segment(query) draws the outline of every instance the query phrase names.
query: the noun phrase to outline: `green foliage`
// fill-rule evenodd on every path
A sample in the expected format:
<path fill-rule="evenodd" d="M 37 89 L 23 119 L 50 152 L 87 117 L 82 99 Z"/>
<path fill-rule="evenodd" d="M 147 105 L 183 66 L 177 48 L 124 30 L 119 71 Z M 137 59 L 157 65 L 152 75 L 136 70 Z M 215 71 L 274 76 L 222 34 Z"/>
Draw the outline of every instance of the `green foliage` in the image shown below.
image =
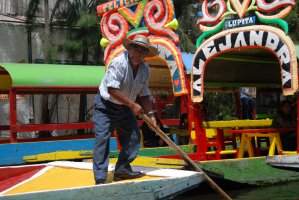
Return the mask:
<path fill-rule="evenodd" d="M 187 1 L 174 1 L 175 7 L 176 8 L 178 7 L 180 9 L 176 9 L 179 25 L 178 33 L 180 38 L 181 46 L 181 50 L 184 52 L 195 52 L 196 50 L 196 46 L 195 46 L 197 38 L 199 37 L 200 33 L 199 29 L 196 27 L 197 17 L 197 13 L 199 8 L 199 4 L 197 2 L 193 1 L 188 1 L 188 3 L 185 2 Z"/>
<path fill-rule="evenodd" d="M 65 39 L 65 45 L 62 46 L 61 51 L 66 52 L 71 59 L 75 59 L 77 57 L 81 55 L 82 60 L 81 61 L 82 64 L 88 64 L 88 57 L 93 56 L 92 62 L 99 63 L 100 61 L 99 49 L 100 49 L 98 41 L 100 37 L 99 33 L 100 34 L 96 12 L 97 1 L 91 1 L 88 3 L 85 1 L 74 0 L 76 1 L 68 1 L 64 4 L 59 5 L 62 7 L 58 7 L 54 17 L 59 18 L 63 16 L 64 21 L 60 21 L 62 28 L 67 28 L 68 30 Z"/>
<path fill-rule="evenodd" d="M 82 41 L 74 40 L 66 40 L 63 47 L 63 50 L 67 52 L 69 57 L 72 59 L 75 59 L 77 54 L 81 53 L 82 47 L 83 49 L 83 45 Z"/>
<path fill-rule="evenodd" d="M 90 28 L 95 28 L 93 27 L 97 26 L 97 18 L 96 13 L 85 13 L 84 11 L 76 23 L 76 27 L 77 26 L 81 28 L 87 29 Z"/>
<path fill-rule="evenodd" d="M 196 47 L 194 43 L 191 40 L 189 35 L 185 33 L 186 32 L 182 29 L 180 28 L 179 27 L 178 32 L 180 39 L 181 45 L 180 47 L 182 52 L 194 52 L 196 51 Z"/>
<path fill-rule="evenodd" d="M 32 0 L 29 2 L 28 9 L 25 14 L 27 23 L 33 23 L 31 22 L 35 21 L 36 17 L 36 14 L 39 10 L 39 6 L 41 2 L 41 0 Z"/>
<path fill-rule="evenodd" d="M 204 97 L 204 101 L 208 103 L 208 112 L 210 120 L 228 120 L 235 119 L 237 118 L 236 109 L 235 95 L 231 92 L 227 93 L 219 92 L 205 92 Z"/>
<path fill-rule="evenodd" d="M 288 22 L 289 26 L 289 34 L 291 38 L 292 38 L 295 43 L 299 43 L 299 33 L 298 35 L 299 29 L 299 1 L 297 1 L 297 6 L 293 8 L 293 9 L 290 13 L 285 19 Z"/>

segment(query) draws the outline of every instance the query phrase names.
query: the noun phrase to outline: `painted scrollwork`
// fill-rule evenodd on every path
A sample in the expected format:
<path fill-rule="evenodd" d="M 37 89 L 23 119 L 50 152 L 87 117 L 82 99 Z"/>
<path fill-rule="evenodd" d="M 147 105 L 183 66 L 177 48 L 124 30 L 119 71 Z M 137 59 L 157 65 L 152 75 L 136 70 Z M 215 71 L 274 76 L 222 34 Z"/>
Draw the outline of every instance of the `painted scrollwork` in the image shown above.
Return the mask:
<path fill-rule="evenodd" d="M 261 17 L 265 19 L 281 19 L 285 17 L 291 11 L 292 7 L 296 5 L 295 1 L 293 0 L 274 0 L 273 2 L 269 3 L 267 3 L 263 0 L 257 0 L 257 5 L 258 9 L 260 12 L 257 12 L 255 13 L 260 17 Z M 276 14 L 274 15 L 265 15 L 261 13 L 262 12 L 263 12 L 268 13 L 270 13 L 279 9 L 283 7 L 285 7 Z"/>
<path fill-rule="evenodd" d="M 257 2 L 257 6 L 260 11 L 267 12 L 269 13 L 270 12 L 277 10 L 282 7 L 290 6 L 294 6 L 296 4 L 294 0 L 275 0 L 270 3 L 265 2 L 265 0 L 256 0 Z"/>
<path fill-rule="evenodd" d="M 109 12 L 104 14 L 102 19 L 101 22 L 101 27 L 103 36 L 109 41 L 109 44 L 106 46 L 104 54 L 104 59 L 105 63 L 108 57 L 111 53 L 117 46 L 121 45 L 122 40 L 126 35 L 126 34 L 129 30 L 129 25 L 125 18 L 121 15 L 117 13 L 109 13 Z"/>
<path fill-rule="evenodd" d="M 226 5 L 224 1 L 225 0 L 216 0 L 211 3 L 208 3 L 208 0 L 204 0 L 202 6 L 202 17 L 198 19 L 197 23 L 198 25 L 204 23 L 216 23 L 220 21 L 222 15 L 225 13 L 226 9 Z M 212 15 L 209 10 L 215 8 L 218 7 L 216 14 Z"/>
<path fill-rule="evenodd" d="M 177 34 L 171 29 L 170 28 L 166 28 L 165 25 L 171 21 L 173 19 L 174 15 L 174 9 L 172 5 L 171 0 L 165 0 L 161 1 L 157 0 L 153 0 L 148 3 L 145 8 L 144 15 L 144 19 L 145 23 L 149 30 L 149 31 L 155 35 L 166 36 L 172 39 L 172 40 L 176 45 L 179 43 L 179 39 Z"/>

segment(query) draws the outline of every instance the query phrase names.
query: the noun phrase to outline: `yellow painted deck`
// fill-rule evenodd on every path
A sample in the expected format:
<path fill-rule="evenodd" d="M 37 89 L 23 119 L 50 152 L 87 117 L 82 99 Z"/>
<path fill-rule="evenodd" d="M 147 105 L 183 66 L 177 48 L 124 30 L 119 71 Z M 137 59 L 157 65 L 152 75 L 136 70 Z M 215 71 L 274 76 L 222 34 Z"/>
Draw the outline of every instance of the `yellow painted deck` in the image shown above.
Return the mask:
<path fill-rule="evenodd" d="M 39 191 L 63 189 L 70 188 L 79 187 L 90 186 L 94 185 L 94 180 L 93 171 L 89 169 L 80 169 L 61 167 L 50 167 L 48 170 L 39 176 L 26 182 L 21 184 L 10 190 L 4 193 L 5 195 L 12 194 L 20 194 L 30 192 L 35 192 Z M 134 181 L 161 179 L 163 177 L 151 176 L 145 176 L 140 178 L 134 179 Z M 106 183 L 116 183 L 113 180 L 113 173 L 109 171 L 108 176 Z M 117 183 L 122 182 L 127 182 L 133 180 L 126 180 L 124 181 L 118 181 Z"/>

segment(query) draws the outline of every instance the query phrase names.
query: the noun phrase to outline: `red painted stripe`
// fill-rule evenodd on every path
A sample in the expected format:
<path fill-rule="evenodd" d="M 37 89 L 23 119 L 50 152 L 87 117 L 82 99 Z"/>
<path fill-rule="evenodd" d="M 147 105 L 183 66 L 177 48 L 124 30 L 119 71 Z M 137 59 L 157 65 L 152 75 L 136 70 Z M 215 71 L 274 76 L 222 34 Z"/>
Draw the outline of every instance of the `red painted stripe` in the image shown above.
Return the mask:
<path fill-rule="evenodd" d="M 47 167 L 44 165 L 37 165 L 39 166 L 35 166 L 15 167 L 4 167 L 0 168 L 0 192 L 4 191 L 4 190 L 8 189 L 21 182 L 28 179 L 45 167 Z"/>

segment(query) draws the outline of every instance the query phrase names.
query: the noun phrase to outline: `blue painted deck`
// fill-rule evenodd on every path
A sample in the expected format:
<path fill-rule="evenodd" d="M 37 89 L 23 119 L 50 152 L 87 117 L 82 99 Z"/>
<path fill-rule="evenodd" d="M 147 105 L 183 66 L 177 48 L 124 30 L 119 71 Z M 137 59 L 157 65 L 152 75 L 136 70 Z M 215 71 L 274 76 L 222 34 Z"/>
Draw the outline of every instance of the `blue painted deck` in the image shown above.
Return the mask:
<path fill-rule="evenodd" d="M 0 144 L 0 166 L 11 165 L 17 165 L 24 164 L 23 157 L 24 156 L 54 152 L 58 151 L 87 150 L 92 150 L 94 145 L 94 138 L 89 139 L 71 140 L 52 141 L 40 142 L 17 143 L 7 144 Z M 115 138 L 111 137 L 110 142 L 110 150 L 113 151 L 117 150 L 117 144 Z"/>

